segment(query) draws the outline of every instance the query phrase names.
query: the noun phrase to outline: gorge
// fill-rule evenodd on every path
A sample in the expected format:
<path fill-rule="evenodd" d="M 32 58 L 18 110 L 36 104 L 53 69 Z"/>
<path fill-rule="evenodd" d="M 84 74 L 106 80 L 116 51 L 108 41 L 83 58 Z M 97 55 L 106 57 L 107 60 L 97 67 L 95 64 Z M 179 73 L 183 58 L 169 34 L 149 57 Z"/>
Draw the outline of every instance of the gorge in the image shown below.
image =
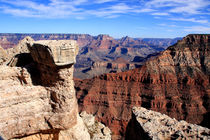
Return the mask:
<path fill-rule="evenodd" d="M 157 53 L 163 50 L 169 46 L 176 43 L 177 39 L 178 40 L 182 38 L 176 38 L 172 39 L 168 38 L 164 39 L 158 38 L 154 39 L 150 38 L 132 38 L 127 36 L 120 39 L 115 39 L 108 35 L 103 35 L 93 36 L 86 34 L 0 34 L 0 46 L 5 49 L 10 50 L 10 48 L 14 48 L 23 39 L 28 36 L 35 40 L 76 40 L 78 44 L 79 48 L 79 52 L 76 58 L 77 60 L 74 71 L 74 77 L 82 79 L 92 78 L 93 77 L 105 73 L 114 73 L 124 71 L 135 68 L 140 67 L 145 60 L 150 57 L 151 54 Z"/>
<path fill-rule="evenodd" d="M 120 139 L 125 136 L 126 127 L 131 117 L 131 108 L 134 106 L 140 106 L 169 115 L 171 117 L 180 120 L 185 120 L 188 122 L 198 124 L 210 128 L 209 122 L 210 102 L 210 86 L 209 82 L 210 78 L 210 35 L 203 35 L 193 34 L 185 37 L 174 45 L 168 48 L 155 57 L 151 57 L 142 67 L 131 70 L 125 72 L 105 74 L 90 79 L 82 80 L 75 80 L 75 87 L 77 91 L 77 95 L 80 111 L 84 110 L 91 114 L 95 114 L 97 119 L 107 125 L 113 132 L 112 139 Z"/>
<path fill-rule="evenodd" d="M 115 140 L 120 139 L 135 139 L 143 138 L 154 139 L 154 137 L 181 138 L 201 138 L 208 139 L 210 135 L 209 129 L 192 124 L 198 124 L 209 128 L 209 107 L 210 87 L 209 83 L 210 77 L 210 35 L 206 34 L 193 34 L 187 36 L 165 50 L 149 57 L 137 68 L 123 72 L 102 74 L 89 79 L 83 79 L 73 78 L 74 65 L 76 61 L 76 54 L 84 48 L 79 48 L 75 40 L 47 40 L 35 41 L 29 37 L 24 38 L 16 47 L 5 49 L 0 48 L 1 77 L 0 88 L 0 101 L 1 105 L 0 110 L 1 114 L 0 121 L 0 135 L 6 139 L 20 139 L 24 140 L 35 139 L 63 140 L 68 139 L 78 140 L 87 139 L 111 139 Z M 116 42 L 109 37 L 99 36 L 99 50 L 106 49 L 107 44 Z M 94 63 L 94 67 L 108 67 L 104 63 Z M 122 58 L 117 58 L 118 63 L 126 64 Z M 112 63 L 108 65 L 122 68 L 125 66 L 115 65 Z M 127 37 L 125 42 L 134 42 Z M 184 126 L 174 119 L 181 120 L 186 120 L 181 122 Z M 164 129 L 170 129 L 171 135 Z M 98 41 L 91 43 L 97 46 Z M 159 135 L 160 131 L 165 131 Z M 136 61 L 141 58 L 135 58 Z M 156 113 L 152 111 L 161 112 Z"/>

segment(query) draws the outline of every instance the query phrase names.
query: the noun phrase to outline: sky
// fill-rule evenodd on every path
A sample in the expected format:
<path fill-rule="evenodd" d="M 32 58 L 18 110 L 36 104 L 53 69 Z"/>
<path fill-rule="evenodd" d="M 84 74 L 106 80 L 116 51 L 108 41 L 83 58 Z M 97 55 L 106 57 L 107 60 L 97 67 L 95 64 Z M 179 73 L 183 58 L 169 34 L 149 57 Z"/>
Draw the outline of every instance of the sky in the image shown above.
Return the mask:
<path fill-rule="evenodd" d="M 65 33 L 88 34 L 95 36 L 99 34 L 107 34 L 115 38 L 120 38 L 124 36 L 147 38 L 169 38 L 182 37 L 194 33 L 210 33 L 210 0 L 0 0 L 0 32 L 3 33 Z"/>

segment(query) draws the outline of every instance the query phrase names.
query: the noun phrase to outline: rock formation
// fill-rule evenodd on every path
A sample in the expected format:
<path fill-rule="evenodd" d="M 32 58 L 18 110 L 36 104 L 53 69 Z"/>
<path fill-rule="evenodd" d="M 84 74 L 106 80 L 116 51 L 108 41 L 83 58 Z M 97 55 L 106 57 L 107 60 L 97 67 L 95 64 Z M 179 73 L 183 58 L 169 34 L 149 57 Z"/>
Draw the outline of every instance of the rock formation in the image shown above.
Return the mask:
<path fill-rule="evenodd" d="M 4 65 L 0 66 L 1 73 L 0 74 L 0 114 L 1 112 L 0 121 L 0 136 L 5 139 L 38 140 L 42 139 L 49 140 L 91 140 L 96 138 L 90 136 L 93 135 L 100 140 L 104 139 L 109 140 L 111 137 L 109 129 L 100 123 L 94 120 L 93 124 L 95 128 L 92 130 L 98 130 L 89 134 L 89 130 L 93 126 L 87 127 L 85 123 L 88 119 L 84 120 L 78 115 L 78 106 L 75 94 L 73 76 L 74 65 L 76 62 L 76 56 L 78 52 L 78 46 L 75 40 L 58 40 L 33 41 L 30 37 L 26 37 L 23 41 L 21 41 L 17 47 L 6 50 L 10 52 L 7 59 L 14 55 L 8 66 Z M 1 52 L 1 58 L 5 58 L 5 56 Z M 4 49 L 0 49 L 3 53 Z M 95 124 L 100 124 L 99 127 Z"/>
<path fill-rule="evenodd" d="M 186 121 L 180 120 L 182 121 L 177 121 L 177 120 L 173 118 L 173 119 L 166 115 L 161 113 L 145 109 L 146 108 L 140 107 L 133 107 L 132 112 L 132 118 L 129 123 L 127 127 L 126 138 L 124 139 L 131 140 L 129 139 L 136 140 L 144 140 L 145 138 L 150 139 L 156 140 L 177 139 L 203 139 L 205 140 L 210 139 L 210 129 L 193 124 L 187 123 Z"/>
<path fill-rule="evenodd" d="M 180 120 L 186 120 L 187 122 L 199 124 L 210 128 L 209 122 L 210 102 L 210 86 L 209 82 L 210 76 L 210 35 L 189 35 L 177 43 L 155 57 L 151 57 L 141 68 L 119 73 L 104 74 L 87 80 L 75 80 L 78 100 L 80 111 L 84 110 L 92 114 L 96 114 L 96 119 L 105 124 L 111 129 L 113 134 L 112 139 L 121 139 L 120 136 L 124 136 L 128 122 L 131 117 L 131 110 L 133 106 L 140 106 L 169 115 L 171 117 Z"/>
<path fill-rule="evenodd" d="M 81 114 L 80 112 L 81 119 L 82 118 L 84 123 L 88 130 L 88 132 L 90 135 L 91 140 L 111 140 L 111 133 L 110 129 L 103 124 L 99 122 L 96 121 L 94 116 L 91 114 L 87 114 L 84 110 Z"/>
<path fill-rule="evenodd" d="M 0 65 L 2 65 L 6 62 L 7 58 L 7 54 L 5 50 L 0 46 Z"/>
<path fill-rule="evenodd" d="M 34 76 L 29 73 L 30 69 L 23 68 L 19 67 L 13 67 L 1 66 L 1 81 L 1 88 L 0 100 L 1 104 L 1 113 L 0 122 L 1 120 L 0 129 L 2 134 L 8 139 L 17 137 L 21 137 L 37 133 L 45 133 L 48 131 L 56 135 L 58 134 L 60 130 L 64 130 L 70 128 L 76 124 L 77 116 L 77 104 L 75 96 L 73 77 L 73 69 L 72 65 L 75 63 L 76 51 L 77 47 L 75 41 L 55 41 L 52 46 L 51 41 L 47 41 L 45 42 L 35 42 L 29 47 L 34 61 L 35 61 L 38 68 L 37 71 L 40 77 L 39 83 L 35 83 L 38 85 L 33 85 L 36 81 L 30 77 Z M 58 58 L 66 58 L 61 62 L 54 61 Z M 57 52 L 62 50 L 66 51 L 63 53 Z"/>

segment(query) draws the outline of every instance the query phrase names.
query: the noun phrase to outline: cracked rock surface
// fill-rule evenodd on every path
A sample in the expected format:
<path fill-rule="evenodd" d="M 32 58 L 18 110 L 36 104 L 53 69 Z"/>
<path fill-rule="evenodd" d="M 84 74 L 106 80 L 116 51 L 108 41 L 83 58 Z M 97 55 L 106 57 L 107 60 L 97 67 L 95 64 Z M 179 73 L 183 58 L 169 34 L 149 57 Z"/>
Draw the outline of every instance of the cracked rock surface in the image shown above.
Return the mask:
<path fill-rule="evenodd" d="M 156 140 L 176 139 L 203 139 L 205 140 L 210 139 L 210 129 L 194 124 L 188 123 L 187 122 L 182 120 L 180 121 L 179 121 L 164 114 L 159 113 L 154 111 L 148 110 L 142 107 L 133 107 L 132 111 L 137 121 L 135 122 L 140 124 L 140 125 L 143 129 L 149 136 L 151 139 Z"/>

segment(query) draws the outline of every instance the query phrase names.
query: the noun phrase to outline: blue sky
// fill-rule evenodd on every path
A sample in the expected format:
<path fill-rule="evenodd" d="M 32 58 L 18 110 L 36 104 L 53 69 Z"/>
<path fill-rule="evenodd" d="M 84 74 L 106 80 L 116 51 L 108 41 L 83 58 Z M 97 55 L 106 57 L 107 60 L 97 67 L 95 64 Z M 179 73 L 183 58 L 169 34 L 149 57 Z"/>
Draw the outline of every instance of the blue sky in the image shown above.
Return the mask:
<path fill-rule="evenodd" d="M 210 33 L 210 0 L 0 0 L 0 32 L 3 33 L 84 33 L 92 35 L 105 34 L 118 38 L 125 36 L 136 37 L 141 37 L 166 38 L 181 37 L 191 33 Z"/>

